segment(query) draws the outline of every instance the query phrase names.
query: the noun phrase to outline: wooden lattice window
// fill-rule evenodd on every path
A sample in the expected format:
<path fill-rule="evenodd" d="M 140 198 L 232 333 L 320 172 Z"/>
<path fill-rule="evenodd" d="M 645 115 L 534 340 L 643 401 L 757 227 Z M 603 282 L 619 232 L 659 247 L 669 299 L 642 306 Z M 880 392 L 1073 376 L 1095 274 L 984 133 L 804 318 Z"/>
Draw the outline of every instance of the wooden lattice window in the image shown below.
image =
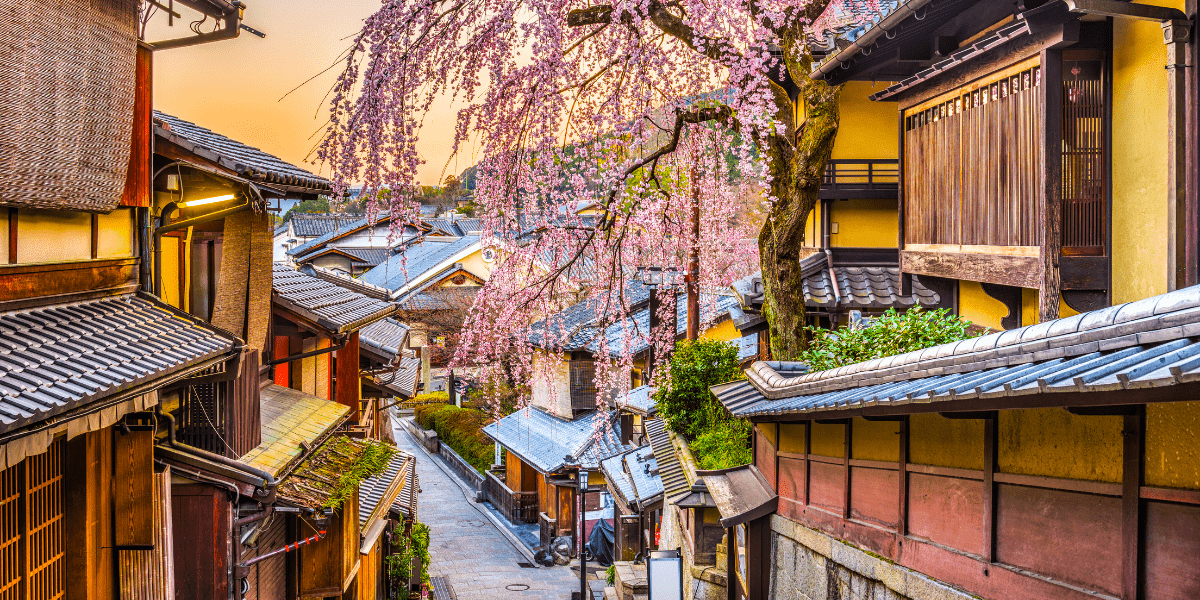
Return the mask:
<path fill-rule="evenodd" d="M 62 444 L 60 440 L 51 445 L 46 453 L 29 457 L 20 463 L 0 472 L 0 600 L 51 600 L 65 597 L 63 530 Z"/>
<path fill-rule="evenodd" d="M 1100 59 L 1088 60 L 1071 60 L 1063 62 L 1062 133 L 1063 140 L 1062 171 L 1062 248 L 1064 254 L 1103 255 L 1106 239 L 1106 133 L 1107 115 L 1103 74 L 1103 64 Z"/>
<path fill-rule="evenodd" d="M 597 389 L 595 382 L 595 363 L 591 360 L 571 360 L 570 365 L 571 403 L 573 411 L 596 410 Z"/>

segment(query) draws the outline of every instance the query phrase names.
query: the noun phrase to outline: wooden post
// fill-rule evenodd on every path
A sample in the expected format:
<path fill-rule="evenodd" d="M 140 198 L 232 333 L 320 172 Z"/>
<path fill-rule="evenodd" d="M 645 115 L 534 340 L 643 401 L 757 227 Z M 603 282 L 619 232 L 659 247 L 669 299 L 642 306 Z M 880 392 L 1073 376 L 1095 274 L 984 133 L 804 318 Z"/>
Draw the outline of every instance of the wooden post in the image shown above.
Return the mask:
<path fill-rule="evenodd" d="M 1168 77 L 1168 155 L 1167 159 L 1168 177 L 1168 290 L 1183 289 L 1194 278 L 1189 267 L 1189 259 L 1194 261 L 1195 250 L 1188 247 L 1189 239 L 1195 240 L 1195 234 L 1189 234 L 1189 229 L 1194 229 L 1194 222 L 1189 221 L 1187 147 L 1187 126 L 1188 120 L 1186 94 L 1188 79 L 1186 42 L 1189 37 L 1191 22 L 1164 22 L 1162 26 L 1167 53 L 1166 70 Z"/>
<path fill-rule="evenodd" d="M 94 213 L 90 215 L 90 258 L 94 259 L 98 258 L 98 244 L 99 230 L 98 215 Z"/>
<path fill-rule="evenodd" d="M 908 485 L 907 470 L 907 459 L 909 440 L 909 416 L 905 415 L 899 423 L 899 448 L 898 481 L 898 520 L 897 533 L 901 536 L 907 535 L 907 489 Z"/>
<path fill-rule="evenodd" d="M 700 204 L 698 180 L 699 174 L 694 168 L 692 174 L 692 184 L 693 192 L 691 221 L 693 237 L 688 257 L 687 288 L 687 322 L 686 332 L 688 340 L 697 340 L 699 333 L 699 278 L 700 272 L 698 250 L 700 231 Z"/>
<path fill-rule="evenodd" d="M 1042 75 L 1041 90 L 1041 99 L 1045 124 L 1042 140 L 1045 164 L 1042 197 L 1043 216 L 1042 241 L 1040 250 L 1043 272 L 1042 284 L 1039 293 L 1039 323 L 1059 318 L 1060 286 L 1059 258 L 1061 239 L 1062 122 L 1062 96 L 1061 51 L 1057 49 L 1046 49 L 1041 52 Z"/>
<path fill-rule="evenodd" d="M 996 461 L 998 418 L 986 418 L 984 422 L 984 466 L 983 479 L 984 493 L 983 530 L 984 534 L 983 561 L 990 563 L 994 561 L 995 535 L 995 489 L 994 476 Z"/>
<path fill-rule="evenodd" d="M 1184 246 L 1186 268 L 1184 286 L 1200 284 L 1200 98 L 1200 76 L 1197 72 L 1200 68 L 1194 65 L 1200 65 L 1200 43 L 1197 43 L 1197 32 L 1192 32 L 1185 47 L 1187 55 L 1186 61 L 1194 67 L 1185 70 L 1186 74 L 1184 101 L 1185 129 L 1183 133 L 1185 148 L 1185 189 L 1186 221 Z M 1200 0 L 1186 0 L 1185 11 L 1189 20 L 1195 23 L 1200 10 Z"/>
<path fill-rule="evenodd" d="M 113 484 L 111 477 L 113 467 L 112 428 L 86 433 L 63 443 L 63 487 L 64 493 L 63 546 L 65 553 L 65 567 L 64 572 L 66 596 L 70 598 L 95 599 L 114 597 L 114 569 L 112 492 Z"/>
<path fill-rule="evenodd" d="M 7 212 L 8 216 L 8 264 L 17 264 L 18 260 L 17 254 L 18 236 L 18 209 L 15 207 L 9 207 Z"/>
<path fill-rule="evenodd" d="M 804 479 L 803 502 L 806 507 L 810 504 L 811 472 L 811 455 L 812 419 L 805 422 L 805 442 L 804 453 L 805 457 L 804 466 Z"/>
<path fill-rule="evenodd" d="M 852 443 L 852 428 L 853 418 L 848 418 L 845 423 L 844 438 L 844 478 L 843 501 L 843 519 L 849 519 L 851 514 L 851 466 L 850 466 Z"/>
<path fill-rule="evenodd" d="M 337 402 L 351 408 L 351 420 L 356 424 L 361 422 L 361 387 L 359 379 L 359 334 L 356 330 L 348 336 L 344 347 L 337 351 Z"/>
<path fill-rule="evenodd" d="M 1143 516 L 1141 512 L 1140 488 L 1142 483 L 1142 473 L 1144 437 L 1144 406 L 1135 414 L 1125 416 L 1123 434 L 1122 533 L 1122 554 L 1123 558 L 1122 571 L 1123 590 L 1122 597 L 1126 600 L 1137 600 L 1141 598 L 1142 590 L 1142 544 Z"/>

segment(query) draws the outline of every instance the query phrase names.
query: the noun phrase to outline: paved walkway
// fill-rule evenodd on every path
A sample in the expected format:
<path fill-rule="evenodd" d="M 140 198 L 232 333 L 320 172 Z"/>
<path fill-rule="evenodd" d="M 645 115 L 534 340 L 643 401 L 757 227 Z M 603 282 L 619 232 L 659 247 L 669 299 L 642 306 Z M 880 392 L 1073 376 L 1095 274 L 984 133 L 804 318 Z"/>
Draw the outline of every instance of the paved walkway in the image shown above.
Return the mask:
<path fill-rule="evenodd" d="M 417 468 L 421 490 L 418 506 L 418 518 L 431 528 L 431 558 L 430 575 L 448 578 L 458 600 L 505 598 L 560 600 L 570 599 L 572 590 L 579 590 L 578 573 L 567 567 L 543 567 L 525 568 L 518 565 L 527 561 L 481 511 L 487 510 L 467 498 L 467 492 L 440 458 L 428 455 L 410 436 L 405 428 L 395 425 L 393 431 L 398 447 L 417 456 Z"/>

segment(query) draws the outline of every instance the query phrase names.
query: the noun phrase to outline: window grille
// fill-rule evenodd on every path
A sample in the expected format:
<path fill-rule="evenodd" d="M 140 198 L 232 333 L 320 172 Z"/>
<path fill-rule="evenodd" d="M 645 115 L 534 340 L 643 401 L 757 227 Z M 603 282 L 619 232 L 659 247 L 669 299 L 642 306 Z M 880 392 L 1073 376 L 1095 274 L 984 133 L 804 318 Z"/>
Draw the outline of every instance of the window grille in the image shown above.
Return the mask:
<path fill-rule="evenodd" d="M 63 531 L 62 440 L 54 442 L 45 453 L 27 458 L 20 463 L 0 472 L 0 600 L 53 600 L 65 597 Z"/>

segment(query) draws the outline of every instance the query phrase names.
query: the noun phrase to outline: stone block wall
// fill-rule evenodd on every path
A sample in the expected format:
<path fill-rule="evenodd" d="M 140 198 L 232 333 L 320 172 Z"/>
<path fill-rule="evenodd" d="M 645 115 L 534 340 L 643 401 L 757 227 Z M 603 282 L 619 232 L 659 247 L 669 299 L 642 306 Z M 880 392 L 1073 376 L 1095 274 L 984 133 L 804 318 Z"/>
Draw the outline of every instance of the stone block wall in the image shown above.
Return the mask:
<path fill-rule="evenodd" d="M 771 580 L 770 599 L 778 600 L 974 600 L 974 596 L 953 588 L 915 571 L 894 564 L 819 532 L 774 514 L 771 518 Z"/>

